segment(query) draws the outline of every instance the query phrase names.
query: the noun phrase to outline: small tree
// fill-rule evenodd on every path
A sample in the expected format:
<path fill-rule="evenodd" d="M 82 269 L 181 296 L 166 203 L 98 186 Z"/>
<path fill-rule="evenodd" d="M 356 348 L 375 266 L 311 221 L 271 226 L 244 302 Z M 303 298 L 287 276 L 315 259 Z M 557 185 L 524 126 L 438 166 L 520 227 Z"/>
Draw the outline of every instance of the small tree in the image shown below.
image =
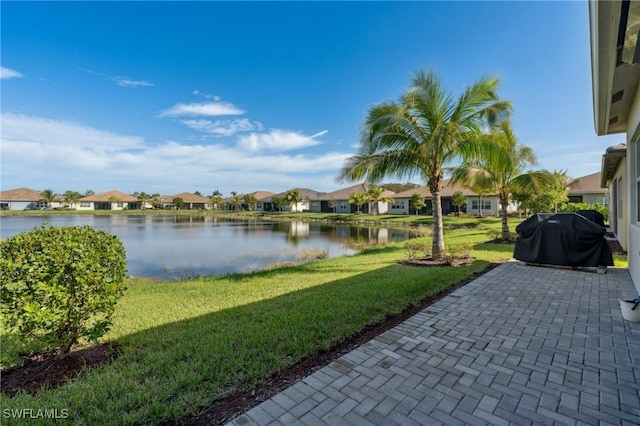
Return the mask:
<path fill-rule="evenodd" d="M 244 203 L 247 207 L 247 210 L 251 211 L 252 210 L 256 210 L 257 198 L 252 194 L 244 194 L 242 198 Z"/>
<path fill-rule="evenodd" d="M 357 209 L 357 214 L 360 214 L 362 206 L 368 202 L 369 198 L 366 193 L 357 192 L 353 192 L 355 193 L 352 193 L 348 201 L 351 205 L 352 204 L 356 205 Z"/>
<path fill-rule="evenodd" d="M 454 192 L 452 196 L 452 205 L 456 207 L 457 207 L 457 214 L 459 217 L 460 211 L 460 207 L 466 203 L 466 197 L 463 193 L 463 192 L 459 190 L 455 192 Z"/>
<path fill-rule="evenodd" d="M 337 212 L 336 211 L 337 203 L 335 200 L 331 200 L 329 201 L 328 202 L 328 207 L 332 209 L 333 213 Z"/>
<path fill-rule="evenodd" d="M 286 205 L 286 201 L 285 199 L 281 197 L 273 196 L 271 200 L 273 210 L 280 212 L 285 205 Z"/>
<path fill-rule="evenodd" d="M 174 197 L 172 201 L 175 208 L 179 210 L 183 208 L 184 204 L 184 200 L 180 197 Z"/>
<path fill-rule="evenodd" d="M 123 282 L 126 271 L 126 252 L 120 240 L 114 236 L 85 225 L 81 227 L 44 227 L 21 233 L 0 243 L 0 309 L 7 328 L 17 333 L 26 340 L 36 340 L 45 344 L 47 348 L 55 348 L 62 354 L 68 353 L 72 345 L 85 338 L 94 342 L 108 331 L 115 306 L 125 289 Z"/>
<path fill-rule="evenodd" d="M 410 202 L 410 207 L 415 209 L 417 215 L 422 208 L 426 206 L 426 203 L 425 198 L 422 194 L 418 193 L 414 193 L 411 197 Z"/>

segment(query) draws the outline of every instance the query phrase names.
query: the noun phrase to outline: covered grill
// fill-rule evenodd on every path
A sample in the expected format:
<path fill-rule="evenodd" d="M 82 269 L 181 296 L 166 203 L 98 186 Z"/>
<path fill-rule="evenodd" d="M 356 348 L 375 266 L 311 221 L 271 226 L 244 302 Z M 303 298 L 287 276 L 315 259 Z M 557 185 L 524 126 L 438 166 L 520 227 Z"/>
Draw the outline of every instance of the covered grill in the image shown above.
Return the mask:
<path fill-rule="evenodd" d="M 606 229 L 576 213 L 560 213 L 556 214 L 547 213 L 543 214 L 535 214 L 516 227 L 517 237 L 514 255 L 516 259 L 531 263 L 579 267 L 613 266 L 613 260 L 611 251 L 605 237 Z"/>

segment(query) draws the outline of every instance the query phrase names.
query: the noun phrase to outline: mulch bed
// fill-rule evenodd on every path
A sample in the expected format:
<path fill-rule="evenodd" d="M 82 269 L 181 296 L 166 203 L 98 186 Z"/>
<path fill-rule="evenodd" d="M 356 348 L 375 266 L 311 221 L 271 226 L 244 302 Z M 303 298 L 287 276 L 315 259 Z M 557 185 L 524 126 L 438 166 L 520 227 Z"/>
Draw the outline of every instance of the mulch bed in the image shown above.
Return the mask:
<path fill-rule="evenodd" d="M 40 390 L 57 388 L 67 381 L 77 378 L 83 371 L 113 361 L 119 354 L 119 346 L 112 344 L 102 344 L 74 351 L 65 356 L 59 356 L 53 352 L 41 353 L 24 356 L 24 365 L 1 372 L 0 381 L 0 391 L 9 395 L 13 395 L 19 391 L 24 391 L 28 393 L 34 393 Z"/>
<path fill-rule="evenodd" d="M 425 258 L 420 258 L 416 259 L 399 261 L 398 263 L 405 265 L 423 267 L 439 267 L 456 266 L 460 266 L 467 265 L 475 261 L 475 258 L 471 257 L 459 258 L 448 260 L 438 259 L 434 259 L 431 257 L 427 257 Z"/>
<path fill-rule="evenodd" d="M 200 415 L 186 417 L 177 422 L 166 422 L 161 425 L 215 425 L 224 424 L 274 395 L 354 349 L 404 321 L 438 300 L 459 288 L 498 265 L 492 264 L 484 271 L 474 274 L 466 280 L 440 294 L 423 299 L 416 305 L 405 308 L 400 314 L 387 317 L 384 321 L 366 327 L 360 332 L 351 336 L 329 350 L 318 352 L 287 369 L 269 378 L 256 387 L 245 387 L 236 389 L 213 403 L 209 408 Z M 119 346 L 112 344 L 103 344 L 74 351 L 64 357 L 58 357 L 54 353 L 36 354 L 25 357 L 24 365 L 2 372 L 0 379 L 0 388 L 3 393 L 12 395 L 21 390 L 31 394 L 42 389 L 52 389 L 74 379 L 88 369 L 110 362 L 120 354 Z M 442 266 L 440 265 L 418 265 L 422 266 Z"/>

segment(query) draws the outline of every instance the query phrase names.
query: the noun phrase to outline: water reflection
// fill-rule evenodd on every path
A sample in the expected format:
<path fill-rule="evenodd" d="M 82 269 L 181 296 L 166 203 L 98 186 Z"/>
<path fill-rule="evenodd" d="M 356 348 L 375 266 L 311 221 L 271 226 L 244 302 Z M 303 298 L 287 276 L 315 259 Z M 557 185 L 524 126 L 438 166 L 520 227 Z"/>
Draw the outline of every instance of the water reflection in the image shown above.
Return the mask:
<path fill-rule="evenodd" d="M 269 222 L 253 219 L 222 218 L 212 215 L 195 216 L 149 215 L 77 216 L 12 216 L 0 218 L 0 237 L 7 238 L 23 231 L 27 231 L 46 223 L 53 226 L 77 226 L 86 224 L 119 236 L 127 251 L 129 275 L 177 279 L 189 276 L 246 272 L 267 267 L 272 264 L 299 261 L 305 252 L 321 250 L 331 257 L 352 254 L 364 247 L 409 239 L 410 235 L 408 230 L 296 221 Z"/>

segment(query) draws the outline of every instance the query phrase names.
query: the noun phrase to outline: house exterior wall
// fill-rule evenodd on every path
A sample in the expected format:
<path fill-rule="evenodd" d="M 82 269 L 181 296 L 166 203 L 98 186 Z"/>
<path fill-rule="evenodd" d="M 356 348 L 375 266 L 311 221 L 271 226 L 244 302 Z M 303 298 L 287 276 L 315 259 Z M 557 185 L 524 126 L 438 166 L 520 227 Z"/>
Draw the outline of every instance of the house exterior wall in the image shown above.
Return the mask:
<path fill-rule="evenodd" d="M 627 182 L 626 183 L 627 169 L 627 159 L 622 158 L 614 176 L 608 183 L 609 214 L 608 221 L 610 229 L 615 235 L 618 241 L 624 250 L 628 250 L 628 234 L 629 230 L 628 223 L 628 198 L 626 194 Z"/>
<path fill-rule="evenodd" d="M 627 137 L 627 154 L 626 169 L 627 183 L 624 192 L 628 201 L 625 209 L 627 216 L 628 229 L 627 233 L 628 237 L 628 252 L 629 271 L 635 286 L 640 294 L 640 90 L 636 90 L 632 106 L 630 110 L 628 118 Z"/>
<path fill-rule="evenodd" d="M 389 206 L 388 209 L 388 213 L 392 214 L 403 215 L 408 215 L 409 213 L 410 199 L 406 198 L 395 199 Z"/>
<path fill-rule="evenodd" d="M 38 209 L 38 203 L 34 201 L 20 201 L 0 200 L 0 205 L 4 207 L 6 204 L 6 209 L 11 210 L 33 210 Z"/>

